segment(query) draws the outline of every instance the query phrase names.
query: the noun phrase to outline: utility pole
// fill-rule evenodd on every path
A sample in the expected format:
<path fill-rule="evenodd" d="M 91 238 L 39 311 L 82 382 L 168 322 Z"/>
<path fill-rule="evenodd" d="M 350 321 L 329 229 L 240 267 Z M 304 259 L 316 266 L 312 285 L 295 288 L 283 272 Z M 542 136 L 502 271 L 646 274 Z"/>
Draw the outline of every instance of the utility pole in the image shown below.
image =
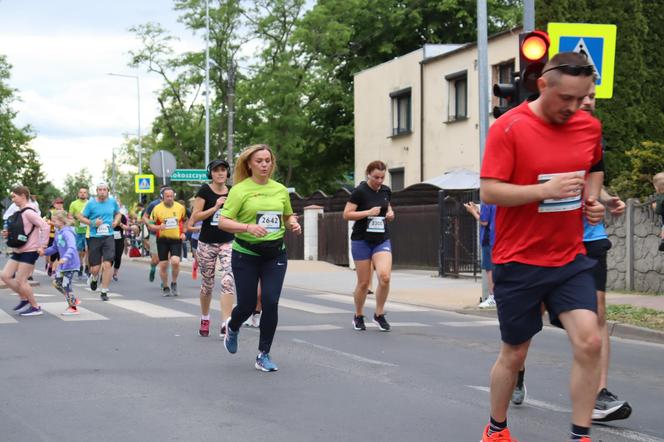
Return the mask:
<path fill-rule="evenodd" d="M 235 65 L 233 59 L 231 58 L 229 71 L 228 74 L 228 97 L 227 101 L 228 113 L 228 127 L 227 129 L 228 133 L 227 140 L 227 161 L 232 167 L 233 163 L 234 131 L 234 116 L 235 80 Z"/>
<path fill-rule="evenodd" d="M 209 66 L 210 62 L 209 53 L 209 35 L 210 31 L 209 22 L 209 1 L 207 0 L 205 1 L 206 8 L 206 34 L 205 41 L 206 39 L 205 60 L 205 153 L 204 162 L 205 160 L 204 168 L 206 168 L 210 161 L 209 158 L 209 96 L 210 92 L 209 87 Z"/>
<path fill-rule="evenodd" d="M 485 147 L 488 130 L 489 120 L 488 114 L 490 105 L 489 88 L 488 46 L 487 4 L 486 0 L 477 0 L 477 36 L 478 60 L 477 64 L 478 68 L 479 114 L 479 148 L 480 170 L 484 155 Z M 487 299 L 489 295 L 489 286 L 486 271 L 482 276 L 482 300 Z"/>
<path fill-rule="evenodd" d="M 526 32 L 532 32 L 535 28 L 535 0 L 524 0 L 523 31 Z"/>

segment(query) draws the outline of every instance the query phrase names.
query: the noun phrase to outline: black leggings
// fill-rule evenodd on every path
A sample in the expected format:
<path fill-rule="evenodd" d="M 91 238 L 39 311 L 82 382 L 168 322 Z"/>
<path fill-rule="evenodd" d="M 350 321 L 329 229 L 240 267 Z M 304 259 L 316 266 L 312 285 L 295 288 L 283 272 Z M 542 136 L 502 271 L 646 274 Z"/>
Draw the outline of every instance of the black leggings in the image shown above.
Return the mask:
<path fill-rule="evenodd" d="M 122 239 L 115 239 L 115 253 L 114 258 L 113 265 L 115 269 L 119 269 L 121 265 L 122 258 L 124 250 L 124 238 L 120 238 Z"/>
<path fill-rule="evenodd" d="M 257 303 L 257 293 L 258 281 L 261 280 L 262 298 L 262 312 L 260 324 L 259 351 L 269 353 L 278 322 L 278 304 L 287 268 L 287 260 L 285 249 L 275 258 L 271 259 L 242 253 L 233 250 L 231 260 L 237 295 L 237 305 L 232 312 L 228 327 L 235 331 L 239 330 L 243 322 L 253 314 Z"/>

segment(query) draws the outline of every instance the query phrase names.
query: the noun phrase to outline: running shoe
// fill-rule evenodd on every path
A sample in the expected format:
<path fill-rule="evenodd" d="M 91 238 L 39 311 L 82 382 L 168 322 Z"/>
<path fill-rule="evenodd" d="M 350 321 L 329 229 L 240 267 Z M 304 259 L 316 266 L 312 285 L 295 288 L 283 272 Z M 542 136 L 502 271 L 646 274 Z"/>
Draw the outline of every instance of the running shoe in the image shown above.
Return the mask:
<path fill-rule="evenodd" d="M 75 298 L 75 305 L 77 306 L 81 304 L 81 302 L 79 298 Z"/>
<path fill-rule="evenodd" d="M 114 274 L 112 277 L 113 281 L 117 281 L 116 282 L 118 281 L 118 277 L 117 274 Z"/>
<path fill-rule="evenodd" d="M 222 340 L 225 336 L 226 332 L 226 325 L 224 324 L 222 324 L 219 335 Z"/>
<path fill-rule="evenodd" d="M 149 281 L 152 282 L 153 282 L 155 278 L 156 268 L 157 267 L 151 267 L 149 273 Z"/>
<path fill-rule="evenodd" d="M 234 331 L 227 326 L 227 331 L 224 337 L 224 345 L 228 352 L 232 354 L 236 353 L 238 348 L 238 337 L 239 331 Z M 230 320 L 230 317 L 226 322 L 227 325 Z"/>
<path fill-rule="evenodd" d="M 260 326 L 260 322 L 261 314 L 262 313 L 258 312 L 257 313 L 253 313 L 243 324 L 243 325 L 248 327 L 259 328 Z"/>
<path fill-rule="evenodd" d="M 60 314 L 64 316 L 69 316 L 78 315 L 80 314 L 79 310 L 75 307 L 68 307 L 65 311 Z"/>
<path fill-rule="evenodd" d="M 273 372 L 278 370 L 278 366 L 272 361 L 268 353 L 261 352 L 256 356 L 255 369 L 265 372 Z"/>
<path fill-rule="evenodd" d="M 199 336 L 204 337 L 208 337 L 209 335 L 209 325 L 210 321 L 208 320 L 201 319 L 200 324 L 199 333 L 198 331 Z"/>
<path fill-rule="evenodd" d="M 604 387 L 598 394 L 592 416 L 592 421 L 602 422 L 625 419 L 631 415 L 632 409 L 628 402 L 619 400 L 617 396 L 609 391 Z"/>
<path fill-rule="evenodd" d="M 47 265 L 47 274 L 50 278 L 52 276 L 53 272 L 52 268 L 51 267 Z"/>
<path fill-rule="evenodd" d="M 177 283 L 173 282 L 172 282 L 170 286 L 171 295 L 174 296 L 178 296 L 178 294 Z"/>
<path fill-rule="evenodd" d="M 489 297 L 485 300 L 479 303 L 478 308 L 482 309 L 489 308 L 495 308 L 496 306 L 494 295 L 489 295 Z"/>
<path fill-rule="evenodd" d="M 359 315 L 361 316 L 354 316 L 352 324 L 353 324 L 354 331 L 355 330 L 360 331 L 364 331 L 367 329 L 366 328 L 363 315 Z"/>
<path fill-rule="evenodd" d="M 488 423 L 484 430 L 482 437 L 482 442 L 518 442 L 517 440 L 512 438 L 509 429 L 505 428 L 505 429 L 499 432 L 494 432 L 489 437 L 488 433 L 489 429 L 489 425 Z"/>
<path fill-rule="evenodd" d="M 107 301 L 109 300 L 108 293 L 106 292 L 101 292 L 100 297 L 102 301 Z"/>
<path fill-rule="evenodd" d="M 43 312 L 40 306 L 36 307 L 30 306 L 29 307 L 20 313 L 18 314 L 21 316 L 34 316 L 43 315 Z"/>
<path fill-rule="evenodd" d="M 166 286 L 162 288 L 162 296 L 165 297 L 169 297 L 171 296 L 171 292 L 169 287 L 167 286 Z"/>
<path fill-rule="evenodd" d="M 88 278 L 88 281 L 90 288 L 92 291 L 96 291 L 98 284 L 98 282 L 96 278 L 92 275 Z"/>
<path fill-rule="evenodd" d="M 381 331 L 386 332 L 390 331 L 391 327 L 390 325 L 385 318 L 384 314 L 380 315 L 376 315 L 374 312 L 373 320 L 372 322 L 376 324 L 379 328 Z"/>
<path fill-rule="evenodd" d="M 518 385 L 518 383 L 513 392 L 511 399 L 512 404 L 516 405 L 517 406 L 522 405 L 525 400 L 527 396 L 527 389 L 524 382 L 524 384 L 520 385 Z"/>
<path fill-rule="evenodd" d="M 25 306 L 29 304 L 29 301 L 25 300 L 21 300 L 13 309 L 14 311 L 18 311 L 22 310 Z"/>
<path fill-rule="evenodd" d="M 62 280 L 61 278 L 57 278 L 52 281 L 52 286 L 58 291 L 62 294 L 65 294 L 65 291 L 63 286 L 62 285 Z"/>

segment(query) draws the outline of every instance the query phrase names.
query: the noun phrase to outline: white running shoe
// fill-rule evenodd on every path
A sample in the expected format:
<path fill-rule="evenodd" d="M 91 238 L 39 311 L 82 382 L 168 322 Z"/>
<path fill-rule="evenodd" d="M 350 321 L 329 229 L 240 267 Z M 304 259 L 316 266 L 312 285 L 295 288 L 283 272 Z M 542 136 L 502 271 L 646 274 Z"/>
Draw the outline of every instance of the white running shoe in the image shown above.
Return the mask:
<path fill-rule="evenodd" d="M 479 303 L 478 308 L 482 309 L 487 308 L 494 308 L 496 307 L 496 303 L 494 297 L 494 295 L 489 295 L 489 297 L 485 300 Z"/>
<path fill-rule="evenodd" d="M 244 326 L 256 328 L 260 328 L 260 321 L 261 313 L 254 313 L 244 322 Z"/>

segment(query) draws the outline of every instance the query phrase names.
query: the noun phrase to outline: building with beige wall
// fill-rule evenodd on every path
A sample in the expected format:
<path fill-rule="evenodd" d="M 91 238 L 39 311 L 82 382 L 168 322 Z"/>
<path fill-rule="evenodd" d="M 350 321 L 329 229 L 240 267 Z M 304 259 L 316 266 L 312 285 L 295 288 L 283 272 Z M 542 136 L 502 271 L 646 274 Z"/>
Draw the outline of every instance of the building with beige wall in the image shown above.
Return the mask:
<path fill-rule="evenodd" d="M 360 72 L 354 78 L 355 132 L 355 156 L 354 167 L 356 184 L 364 179 L 364 169 L 369 162 L 378 159 L 386 163 L 390 172 L 386 183 L 396 190 L 439 176 L 447 171 L 458 168 L 479 171 L 479 110 L 477 56 L 476 43 L 460 45 L 427 45 L 415 51 Z M 488 52 L 491 83 L 509 82 L 518 56 L 518 28 L 489 37 Z M 492 106 L 498 104 L 497 99 L 492 99 Z"/>

